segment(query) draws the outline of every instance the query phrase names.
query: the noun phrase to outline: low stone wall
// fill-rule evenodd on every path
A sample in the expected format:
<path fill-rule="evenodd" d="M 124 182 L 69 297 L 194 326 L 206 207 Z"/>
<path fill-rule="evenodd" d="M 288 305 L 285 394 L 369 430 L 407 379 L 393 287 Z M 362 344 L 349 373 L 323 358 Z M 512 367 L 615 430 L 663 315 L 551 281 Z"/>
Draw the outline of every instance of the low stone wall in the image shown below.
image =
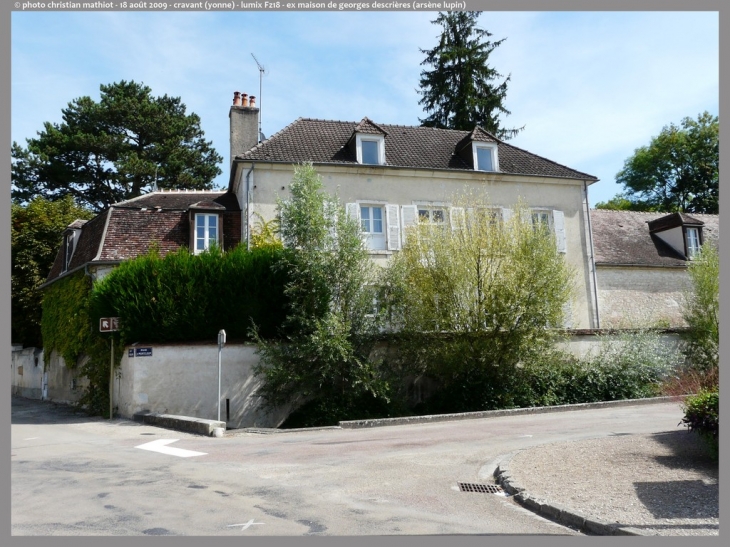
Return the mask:
<path fill-rule="evenodd" d="M 143 346 L 128 346 L 124 351 L 120 368 L 116 375 L 113 395 L 116 412 L 122 417 L 131 418 L 141 412 L 187 416 L 211 420 L 217 420 L 218 404 L 218 348 L 216 344 L 152 344 Z M 260 383 L 253 373 L 253 367 L 258 361 L 255 351 L 255 346 L 246 344 L 228 344 L 223 348 L 221 360 L 221 421 L 227 422 L 227 428 L 261 427 L 266 428 L 279 426 L 288 414 L 288 409 L 281 409 L 275 412 L 266 412 L 257 393 Z"/>
<path fill-rule="evenodd" d="M 43 361 L 43 351 L 37 348 L 14 348 L 12 352 L 11 365 L 11 390 L 12 394 L 34 399 L 42 399 L 44 362 Z"/>

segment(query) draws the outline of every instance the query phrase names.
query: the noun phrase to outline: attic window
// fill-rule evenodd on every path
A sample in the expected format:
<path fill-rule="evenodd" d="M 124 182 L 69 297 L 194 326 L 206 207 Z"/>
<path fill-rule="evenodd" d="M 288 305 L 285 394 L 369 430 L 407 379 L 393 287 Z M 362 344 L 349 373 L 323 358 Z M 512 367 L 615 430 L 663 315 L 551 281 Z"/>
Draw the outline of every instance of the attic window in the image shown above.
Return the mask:
<path fill-rule="evenodd" d="M 213 246 L 219 244 L 218 233 L 219 233 L 218 224 L 218 214 L 195 214 L 195 242 L 194 253 L 198 254 L 209 249 Z"/>
<path fill-rule="evenodd" d="M 474 169 L 480 171 L 491 172 L 495 172 L 499 171 L 498 155 L 498 151 L 496 143 L 473 142 L 472 144 Z"/>
<path fill-rule="evenodd" d="M 385 164 L 385 157 L 384 136 L 372 134 L 357 134 L 356 139 L 357 162 L 361 164 L 372 165 L 381 165 Z"/>
<path fill-rule="evenodd" d="M 700 250 L 700 238 L 699 229 L 694 227 L 686 227 L 686 238 L 687 254 L 688 258 L 692 259 L 696 257 Z"/>

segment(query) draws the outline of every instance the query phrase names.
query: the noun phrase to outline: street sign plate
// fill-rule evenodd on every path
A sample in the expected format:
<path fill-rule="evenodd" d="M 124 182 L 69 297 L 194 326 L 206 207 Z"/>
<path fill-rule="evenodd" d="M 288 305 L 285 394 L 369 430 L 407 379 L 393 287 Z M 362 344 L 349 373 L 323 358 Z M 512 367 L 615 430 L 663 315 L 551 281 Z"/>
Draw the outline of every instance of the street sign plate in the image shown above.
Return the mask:
<path fill-rule="evenodd" d="M 132 348 L 128 349 L 128 358 L 134 358 L 134 350 L 135 349 Z"/>
<path fill-rule="evenodd" d="M 119 317 L 106 317 L 104 318 L 100 318 L 100 326 L 99 328 L 100 332 L 114 332 L 119 330 Z"/>
<path fill-rule="evenodd" d="M 136 357 L 147 356 L 152 356 L 152 349 L 154 348 L 149 347 L 147 348 L 135 348 L 135 355 Z"/>

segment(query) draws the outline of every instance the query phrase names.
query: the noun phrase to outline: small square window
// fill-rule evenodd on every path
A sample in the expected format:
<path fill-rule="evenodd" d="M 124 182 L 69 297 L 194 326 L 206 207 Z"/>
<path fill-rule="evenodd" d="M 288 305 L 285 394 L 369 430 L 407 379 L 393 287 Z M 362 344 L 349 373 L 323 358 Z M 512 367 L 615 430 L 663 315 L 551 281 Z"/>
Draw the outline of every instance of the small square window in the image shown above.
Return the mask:
<path fill-rule="evenodd" d="M 479 147 L 477 149 L 477 170 L 484 171 L 493 171 L 492 156 L 491 149 L 487 148 Z"/>
<path fill-rule="evenodd" d="M 446 220 L 446 213 L 444 208 L 425 206 L 419 206 L 418 209 L 419 221 L 428 224 L 445 224 Z"/>
<path fill-rule="evenodd" d="M 358 163 L 365 165 L 385 165 L 385 159 L 384 136 L 372 134 L 357 134 L 356 139 L 356 153 Z"/>
<path fill-rule="evenodd" d="M 472 143 L 474 169 L 479 171 L 490 172 L 499 172 L 498 149 L 496 144 L 482 143 L 475 143 Z"/>
<path fill-rule="evenodd" d="M 535 228 L 540 227 L 547 229 L 551 229 L 551 225 L 550 218 L 551 220 L 551 215 L 549 211 L 533 211 L 531 215 L 532 223 Z"/>

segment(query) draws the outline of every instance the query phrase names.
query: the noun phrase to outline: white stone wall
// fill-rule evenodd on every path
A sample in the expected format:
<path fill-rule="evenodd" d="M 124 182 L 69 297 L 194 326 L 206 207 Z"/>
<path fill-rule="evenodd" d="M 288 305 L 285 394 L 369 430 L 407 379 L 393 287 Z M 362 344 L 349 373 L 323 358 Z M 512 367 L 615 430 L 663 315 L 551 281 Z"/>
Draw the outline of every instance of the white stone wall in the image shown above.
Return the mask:
<path fill-rule="evenodd" d="M 185 344 L 151 344 L 143 347 L 152 349 L 152 355 L 129 357 L 129 351 L 137 348 L 129 346 L 124 350 L 120 368 L 116 376 L 113 395 L 116 411 L 121 417 L 132 418 L 136 412 L 145 411 L 217 420 L 218 382 L 218 348 L 216 344 L 201 345 Z M 283 409 L 274 413 L 265 412 L 256 393 L 260 383 L 254 376 L 252 368 L 258 361 L 255 351 L 255 346 L 243 344 L 228 344 L 223 348 L 221 362 L 221 418 L 231 428 L 256 427 L 277 427 L 286 418 L 289 410 Z M 230 414 L 226 417 L 226 399 L 228 399 Z"/>
<path fill-rule="evenodd" d="M 69 368 L 62 357 L 53 351 L 45 370 L 47 381 L 47 387 L 45 399 L 65 403 L 72 403 L 76 402 L 81 398 L 88 383 L 88 379 L 80 375 L 78 371 L 80 367 Z"/>
<path fill-rule="evenodd" d="M 572 308 L 573 328 L 593 328 L 594 300 L 590 270 L 583 184 L 581 180 L 521 176 L 498 173 L 437 171 L 389 168 L 316 165 L 327 191 L 338 196 L 342 204 L 361 201 L 383 204 L 412 205 L 417 204 L 449 205 L 456 196 L 471 192 L 483 197 L 485 193 L 493 207 L 513 207 L 520 198 L 528 207 L 558 210 L 564 212 L 566 240 L 566 260 L 576 273 L 576 293 Z M 275 217 L 277 198 L 288 199 L 294 166 L 290 165 L 257 163 L 250 177 L 251 195 L 246 194 L 246 177 L 251 165 L 243 164 L 237 166 L 235 193 L 242 198 L 244 218 L 242 224 L 245 232 L 247 223 L 254 225 L 257 213 L 267 220 Z M 372 254 L 373 261 L 383 265 L 393 252 L 382 251 Z M 249 200 L 251 205 L 247 214 L 245 205 Z"/>
<path fill-rule="evenodd" d="M 13 395 L 19 395 L 27 398 L 38 399 L 42 399 L 42 387 L 44 366 L 42 349 L 30 347 L 26 348 L 13 349 L 11 363 L 11 387 Z"/>
<path fill-rule="evenodd" d="M 691 288 L 689 277 L 685 268 L 612 267 L 598 265 L 597 273 L 598 296 L 601 328 L 650 326 L 661 324 L 673 327 L 686 326 L 682 316 L 682 307 L 686 293 Z"/>

